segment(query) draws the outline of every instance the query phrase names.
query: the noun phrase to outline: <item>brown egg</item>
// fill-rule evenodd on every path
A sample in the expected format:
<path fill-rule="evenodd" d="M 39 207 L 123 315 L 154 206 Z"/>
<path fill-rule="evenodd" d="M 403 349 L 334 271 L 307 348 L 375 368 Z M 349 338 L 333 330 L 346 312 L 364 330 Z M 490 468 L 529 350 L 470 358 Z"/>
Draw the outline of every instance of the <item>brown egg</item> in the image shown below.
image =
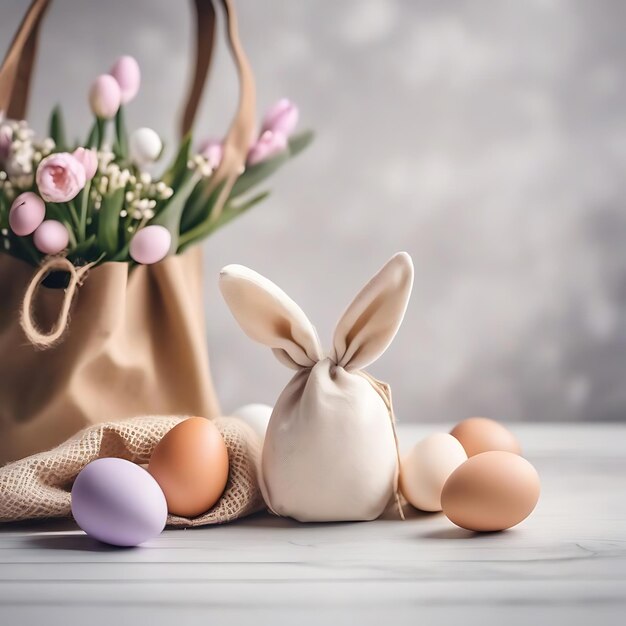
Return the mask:
<path fill-rule="evenodd" d="M 150 459 L 148 470 L 161 487 L 165 495 L 169 512 L 175 515 L 193 517 L 208 511 L 219 499 L 225 488 L 228 477 L 229 467 L 227 447 L 218 429 L 210 420 L 200 417 L 192 417 L 178 424 L 167 433 L 156 446 Z"/>
<path fill-rule="evenodd" d="M 443 512 L 456 525 L 469 530 L 486 532 L 504 530 L 520 523 L 532 512 L 538 501 L 540 490 L 540 482 L 537 472 L 529 462 L 520 456 L 509 452 L 497 451 L 490 451 L 471 457 L 451 474 L 444 486 L 441 497 Z"/>
<path fill-rule="evenodd" d="M 480 417 L 472 417 L 461 422 L 454 427 L 450 434 L 460 441 L 469 457 L 485 452 L 497 450 L 510 452 L 516 454 L 521 454 L 521 448 L 517 440 L 512 433 L 499 423 L 491 419 Z"/>

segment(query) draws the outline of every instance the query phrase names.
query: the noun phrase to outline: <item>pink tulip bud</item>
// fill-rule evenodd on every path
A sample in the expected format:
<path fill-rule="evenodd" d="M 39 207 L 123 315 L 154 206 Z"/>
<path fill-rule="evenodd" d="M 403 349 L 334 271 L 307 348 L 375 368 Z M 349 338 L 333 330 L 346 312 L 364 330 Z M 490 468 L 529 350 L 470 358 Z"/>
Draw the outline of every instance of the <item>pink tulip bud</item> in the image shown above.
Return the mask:
<path fill-rule="evenodd" d="M 111 75 L 103 74 L 98 77 L 92 85 L 89 94 L 89 100 L 92 111 L 98 118 L 109 119 L 115 116 L 120 106 L 121 100 L 121 91 L 118 82 Z"/>
<path fill-rule="evenodd" d="M 249 151 L 247 157 L 247 161 L 248 165 L 253 165 L 266 160 L 285 150 L 288 144 L 286 136 L 282 133 L 278 132 L 274 132 L 266 130 L 259 138 Z"/>
<path fill-rule="evenodd" d="M 121 56 L 115 63 L 110 71 L 110 75 L 113 76 L 119 85 L 121 93 L 121 103 L 126 104 L 134 99 L 139 90 L 141 81 L 141 74 L 139 66 L 134 57 L 130 56 Z"/>
<path fill-rule="evenodd" d="M 11 206 L 9 217 L 9 224 L 13 232 L 19 236 L 26 236 L 32 234 L 40 225 L 43 221 L 45 216 L 45 204 L 41 198 L 32 192 L 24 192 L 15 198 Z"/>
<path fill-rule="evenodd" d="M 211 169 L 212 170 L 216 170 L 220 165 L 223 155 L 223 147 L 222 142 L 214 139 L 208 139 L 201 144 L 199 152 L 207 161 Z"/>
<path fill-rule="evenodd" d="M 39 163 L 36 173 L 36 183 L 41 197 L 47 202 L 66 202 L 74 198 L 84 188 L 86 181 L 86 172 L 82 164 L 71 153 L 54 153 L 45 158 Z"/>
<path fill-rule="evenodd" d="M 292 134 L 298 122 L 299 116 L 299 110 L 294 104 L 287 99 L 283 98 L 274 104 L 267 112 L 263 120 L 261 134 L 265 131 L 279 132 L 288 137 Z"/>
<path fill-rule="evenodd" d="M 149 225 L 139 230 L 133 237 L 130 243 L 129 249 L 130 257 L 138 263 L 146 265 L 156 263 L 162 260 L 168 254 L 171 244 L 171 234 L 166 228 L 160 225 Z"/>
<path fill-rule="evenodd" d="M 94 177 L 98 167 L 98 162 L 97 151 L 80 147 L 79 146 L 72 154 L 77 161 L 82 165 L 85 171 L 86 179 L 90 180 Z"/>
<path fill-rule="evenodd" d="M 67 248 L 69 241 L 69 235 L 66 226 L 57 220 L 45 220 L 34 232 L 33 240 L 36 247 L 39 251 L 45 254 L 56 254 Z"/>

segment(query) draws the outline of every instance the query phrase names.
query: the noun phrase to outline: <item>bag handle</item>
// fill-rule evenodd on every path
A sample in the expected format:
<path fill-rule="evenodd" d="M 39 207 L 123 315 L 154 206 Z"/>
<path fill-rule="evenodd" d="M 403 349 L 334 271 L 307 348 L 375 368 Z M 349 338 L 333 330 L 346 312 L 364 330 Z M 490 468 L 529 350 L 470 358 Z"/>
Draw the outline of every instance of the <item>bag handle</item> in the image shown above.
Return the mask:
<path fill-rule="evenodd" d="M 219 217 L 233 185 L 244 169 L 248 150 L 255 130 L 256 92 L 253 72 L 240 40 L 238 30 L 238 23 L 233 0 L 219 0 L 223 8 L 226 21 L 226 33 L 230 49 L 237 71 L 239 83 L 239 98 L 236 112 L 224 140 L 222 159 L 206 190 L 207 196 L 220 186 L 220 191 L 210 219 Z M 24 119 L 30 91 L 31 80 L 41 24 L 51 0 L 33 0 L 17 31 L 0 68 L 0 112 L 4 111 L 9 118 Z M 187 134 L 193 125 L 209 71 L 214 46 L 216 17 L 215 6 L 218 0 L 194 0 L 196 23 L 196 57 L 194 71 L 181 122 L 181 136 Z M 22 325 L 28 338 L 33 345 L 45 349 L 60 339 L 67 327 L 69 307 L 77 287 L 85 278 L 88 267 L 82 268 L 78 279 L 71 271 L 73 288 L 66 291 L 58 322 L 48 334 L 37 329 L 32 316 L 32 301 L 41 280 L 58 265 L 55 256 L 44 260 L 41 267 L 30 282 L 22 309 Z"/>
<path fill-rule="evenodd" d="M 0 67 L 0 111 L 4 111 L 8 118 L 21 119 L 25 117 L 30 92 L 31 80 L 41 24 L 52 0 L 33 0 L 19 27 Z M 194 0 L 196 31 L 196 54 L 194 71 L 181 122 L 181 135 L 185 135 L 193 125 L 209 71 L 214 45 L 216 16 L 213 0 Z M 254 79 L 246 56 L 239 41 L 236 16 L 232 0 L 219 0 L 224 8 L 227 24 L 227 34 L 240 79 L 240 101 L 233 125 L 239 128 L 244 127 L 243 131 L 254 132 L 255 90 Z"/>

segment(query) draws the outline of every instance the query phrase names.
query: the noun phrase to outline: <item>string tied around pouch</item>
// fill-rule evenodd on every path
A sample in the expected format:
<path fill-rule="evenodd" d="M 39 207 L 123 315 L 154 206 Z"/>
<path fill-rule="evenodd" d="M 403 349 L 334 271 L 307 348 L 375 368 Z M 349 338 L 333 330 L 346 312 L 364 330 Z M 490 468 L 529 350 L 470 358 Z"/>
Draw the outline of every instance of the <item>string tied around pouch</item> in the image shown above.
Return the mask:
<path fill-rule="evenodd" d="M 66 257 L 58 256 L 49 256 L 44 259 L 28 284 L 23 300 L 20 315 L 20 324 L 27 338 L 33 346 L 42 350 L 48 349 L 60 340 L 68 327 L 71 304 L 79 286 L 83 284 L 87 274 L 96 263 L 95 261 L 79 267 L 74 266 Z M 53 271 L 66 271 L 69 275 L 69 281 L 64 293 L 57 318 L 49 331 L 42 331 L 35 320 L 34 304 L 35 298 L 44 280 Z"/>

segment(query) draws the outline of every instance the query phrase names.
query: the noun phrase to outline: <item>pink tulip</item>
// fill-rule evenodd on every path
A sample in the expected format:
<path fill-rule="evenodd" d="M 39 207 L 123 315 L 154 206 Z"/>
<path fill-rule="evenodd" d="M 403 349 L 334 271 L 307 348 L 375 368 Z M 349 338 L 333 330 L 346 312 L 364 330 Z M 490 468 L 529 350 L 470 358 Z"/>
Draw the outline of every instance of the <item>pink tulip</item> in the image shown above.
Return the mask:
<path fill-rule="evenodd" d="M 109 119 L 115 116 L 120 106 L 121 100 L 121 90 L 119 85 L 115 78 L 107 74 L 103 74 L 98 77 L 92 85 L 89 94 L 89 100 L 92 111 L 98 117 L 104 119 Z"/>
<path fill-rule="evenodd" d="M 126 104 L 134 99 L 139 90 L 141 81 L 141 74 L 139 66 L 136 60 L 131 56 L 121 56 L 115 63 L 110 71 L 110 75 L 113 76 L 119 85 L 121 93 L 121 103 Z"/>
<path fill-rule="evenodd" d="M 86 181 L 86 172 L 82 164 L 71 153 L 55 153 L 43 159 L 38 166 L 36 173 L 36 183 L 41 197 L 48 202 L 66 202 L 74 198 L 84 188 Z"/>
<path fill-rule="evenodd" d="M 34 244 L 39 251 L 45 254 L 56 254 L 67 248 L 69 241 L 69 236 L 67 228 L 61 222 L 54 220 L 45 220 L 35 231 L 33 237 Z"/>
<path fill-rule="evenodd" d="M 247 157 L 247 161 L 248 165 L 253 165 L 266 160 L 285 150 L 288 144 L 286 136 L 282 133 L 278 132 L 274 132 L 266 130 L 259 138 L 249 151 Z"/>
<path fill-rule="evenodd" d="M 97 151 L 80 147 L 71 154 L 82 165 L 85 171 L 86 179 L 90 180 L 94 177 L 98 167 L 98 162 Z"/>
<path fill-rule="evenodd" d="M 199 152 L 207 161 L 212 170 L 216 170 L 220 165 L 223 155 L 223 147 L 222 142 L 214 139 L 209 139 L 201 144 Z"/>
<path fill-rule="evenodd" d="M 9 217 L 9 224 L 13 232 L 19 236 L 26 236 L 32 234 L 40 225 L 43 221 L 45 216 L 45 204 L 41 198 L 32 192 L 24 192 L 15 198 L 11 206 Z"/>
<path fill-rule="evenodd" d="M 279 132 L 288 137 L 292 134 L 298 122 L 299 116 L 299 110 L 294 104 L 287 99 L 283 98 L 274 104 L 267 112 L 262 122 L 261 134 L 266 131 Z"/>
<path fill-rule="evenodd" d="M 138 263 L 146 265 L 156 263 L 162 260 L 168 254 L 171 244 L 171 234 L 166 228 L 160 225 L 149 225 L 139 230 L 133 237 L 130 243 L 129 249 L 130 257 Z"/>

